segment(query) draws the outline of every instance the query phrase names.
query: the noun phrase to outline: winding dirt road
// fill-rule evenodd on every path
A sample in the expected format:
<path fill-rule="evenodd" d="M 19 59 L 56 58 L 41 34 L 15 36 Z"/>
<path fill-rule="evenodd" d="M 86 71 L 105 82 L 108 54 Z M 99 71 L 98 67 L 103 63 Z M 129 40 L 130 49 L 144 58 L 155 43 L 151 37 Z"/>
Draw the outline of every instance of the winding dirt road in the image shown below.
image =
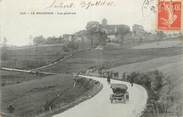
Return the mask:
<path fill-rule="evenodd" d="M 128 102 L 125 104 L 121 103 L 117 103 L 111 104 L 109 98 L 112 91 L 109 84 L 107 83 L 106 79 L 102 78 L 99 78 L 91 76 L 82 76 L 81 74 L 81 77 L 89 78 L 95 80 L 96 80 L 103 84 L 103 88 L 97 95 L 92 98 L 81 103 L 70 109 L 69 109 L 62 113 L 54 115 L 53 117 L 139 117 L 141 113 L 144 109 L 146 104 L 147 98 L 148 98 L 146 90 L 142 87 L 138 85 L 135 84 L 132 88 L 129 83 L 120 81 L 112 80 L 111 83 L 120 83 L 125 84 L 128 86 L 129 98 L 129 102 Z"/>

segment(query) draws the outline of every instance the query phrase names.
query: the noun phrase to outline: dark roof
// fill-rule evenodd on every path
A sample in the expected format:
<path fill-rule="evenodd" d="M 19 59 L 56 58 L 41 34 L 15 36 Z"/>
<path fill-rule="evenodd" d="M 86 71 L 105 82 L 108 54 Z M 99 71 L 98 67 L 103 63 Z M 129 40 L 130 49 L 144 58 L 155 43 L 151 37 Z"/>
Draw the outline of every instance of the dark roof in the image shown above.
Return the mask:
<path fill-rule="evenodd" d="M 128 89 L 127 85 L 123 84 L 117 84 L 113 83 L 115 84 L 111 84 L 111 88 L 113 89 L 118 88 L 127 90 Z"/>

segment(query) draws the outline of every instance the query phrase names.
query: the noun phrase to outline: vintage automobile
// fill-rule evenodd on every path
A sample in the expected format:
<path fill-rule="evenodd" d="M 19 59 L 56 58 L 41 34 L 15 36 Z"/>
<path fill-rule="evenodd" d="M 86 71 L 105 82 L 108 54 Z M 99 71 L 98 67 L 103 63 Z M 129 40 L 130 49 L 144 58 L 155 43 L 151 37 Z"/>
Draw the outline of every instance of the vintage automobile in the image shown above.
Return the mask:
<path fill-rule="evenodd" d="M 111 89 L 112 87 L 113 94 L 110 95 L 110 99 L 111 103 L 115 102 L 119 102 L 126 103 L 128 100 L 129 102 L 129 93 L 127 91 L 128 88 L 127 85 L 123 84 L 111 84 Z"/>

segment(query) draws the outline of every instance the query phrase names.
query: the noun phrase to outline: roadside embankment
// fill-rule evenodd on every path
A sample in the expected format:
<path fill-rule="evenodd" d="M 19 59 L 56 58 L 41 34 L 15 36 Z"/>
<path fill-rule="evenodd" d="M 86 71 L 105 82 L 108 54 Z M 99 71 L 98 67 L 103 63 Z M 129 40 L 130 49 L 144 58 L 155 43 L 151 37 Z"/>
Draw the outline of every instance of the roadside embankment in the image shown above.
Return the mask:
<path fill-rule="evenodd" d="M 1 92 L 2 90 L 2 98 L 1 111 L 11 117 L 34 117 L 36 116 L 41 117 L 50 116 L 53 114 L 62 112 L 69 108 L 73 107 L 81 102 L 90 98 L 96 94 L 102 89 L 102 85 L 98 82 L 94 80 L 82 78 L 78 78 L 77 80 L 74 79 L 72 75 L 66 74 L 56 74 L 58 75 L 53 75 L 47 76 L 41 79 L 32 80 L 27 82 L 24 82 L 19 84 L 9 85 L 2 87 Z M 12 108 L 10 111 L 10 105 L 14 108 L 12 112 Z"/>

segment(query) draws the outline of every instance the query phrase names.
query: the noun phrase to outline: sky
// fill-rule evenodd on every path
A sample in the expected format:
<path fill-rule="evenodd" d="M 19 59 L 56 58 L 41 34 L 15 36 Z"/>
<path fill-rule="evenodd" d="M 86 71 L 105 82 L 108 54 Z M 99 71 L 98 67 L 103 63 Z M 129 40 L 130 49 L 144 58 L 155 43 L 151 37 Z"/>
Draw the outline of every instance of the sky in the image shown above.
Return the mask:
<path fill-rule="evenodd" d="M 155 30 L 155 14 L 145 9 L 144 16 L 142 14 L 142 6 L 143 0 L 56 0 L 1 0 L 0 5 L 0 17 L 1 26 L 0 24 L 1 32 L 0 30 L 1 41 L 5 36 L 7 39 L 9 44 L 16 45 L 23 45 L 30 44 L 31 38 L 36 36 L 43 35 L 44 37 L 53 36 L 59 36 L 63 34 L 68 34 L 76 32 L 84 29 L 88 21 L 100 21 L 104 18 L 108 19 L 108 24 L 125 24 L 131 26 L 134 24 L 138 24 L 143 25 L 146 30 L 151 31 Z M 112 6 L 108 6 L 92 7 L 88 9 L 81 8 L 79 4 L 82 1 L 89 2 L 89 1 L 93 2 L 98 1 L 113 2 Z M 75 15 L 31 15 L 29 14 L 23 15 L 19 13 L 27 12 L 30 13 L 31 11 L 40 12 L 75 12 Z M 75 7 L 67 9 L 68 8 L 48 8 L 54 1 L 57 5 L 60 3 L 68 4 L 71 1 L 74 3 Z"/>

